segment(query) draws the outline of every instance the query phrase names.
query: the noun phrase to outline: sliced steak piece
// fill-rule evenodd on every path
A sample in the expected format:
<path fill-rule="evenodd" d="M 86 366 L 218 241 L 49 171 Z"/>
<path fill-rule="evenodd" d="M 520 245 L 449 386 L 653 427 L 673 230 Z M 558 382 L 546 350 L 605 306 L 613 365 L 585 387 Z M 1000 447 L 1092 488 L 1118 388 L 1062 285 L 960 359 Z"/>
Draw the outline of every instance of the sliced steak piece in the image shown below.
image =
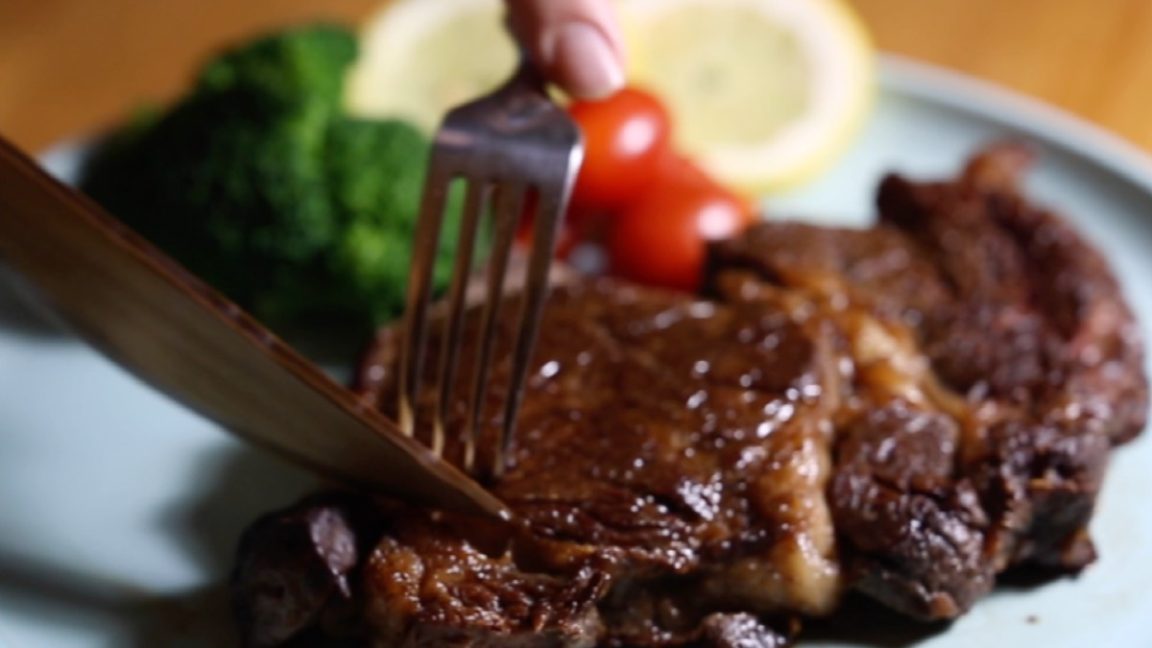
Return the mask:
<path fill-rule="evenodd" d="M 265 515 L 246 530 L 240 542 L 238 562 L 233 573 L 235 610 L 246 646 L 279 646 L 292 639 L 316 630 L 335 637 L 359 635 L 360 602 L 359 583 L 352 576 L 383 532 L 385 510 L 364 496 L 349 494 L 322 494 L 307 498 L 287 510 Z"/>
<path fill-rule="evenodd" d="M 955 617 L 993 586 L 995 570 L 986 559 L 987 520 L 971 483 L 952 479 L 959 432 L 954 421 L 945 415 L 915 410 L 902 401 L 893 401 L 882 407 L 867 410 L 843 426 L 837 443 L 836 470 L 829 496 L 837 530 L 851 552 L 849 567 L 855 586 L 885 603 L 910 614 L 930 619 Z"/>
<path fill-rule="evenodd" d="M 383 647 L 410 646 L 515 646 L 525 648 L 558 646 L 593 647 L 603 632 L 597 605 L 608 588 L 608 574 L 593 563 L 558 572 L 531 572 L 520 568 L 509 551 L 491 557 L 474 544 L 461 540 L 470 532 L 426 514 L 412 512 L 400 518 L 391 533 L 382 538 L 364 566 L 365 600 L 369 603 L 365 612 L 373 645 Z"/>
<path fill-rule="evenodd" d="M 683 295 L 639 288 L 607 280 L 590 280 L 555 289 L 546 309 L 507 474 L 493 489 L 519 516 L 521 523 L 503 539 L 475 534 L 475 522 L 454 515 L 413 510 L 385 514 L 374 548 L 355 568 L 365 604 L 363 617 L 378 645 L 577 646 L 605 645 L 668 646 L 708 641 L 715 645 L 780 645 L 786 635 L 773 629 L 772 617 L 787 631 L 790 613 L 824 614 L 835 608 L 841 591 L 831 519 L 824 497 L 830 466 L 830 419 L 839 394 L 839 352 L 823 323 L 781 305 L 708 303 Z M 394 402 L 395 334 L 386 329 L 364 371 L 365 398 L 388 409 Z M 507 369 L 501 367 L 493 376 L 486 430 L 494 434 Z M 462 383 L 471 375 L 466 361 L 458 374 Z M 453 439 L 446 452 L 458 457 L 459 444 Z M 430 378 L 437 360 L 426 361 Z M 501 312 L 516 314 L 510 303 Z"/>
<path fill-rule="evenodd" d="M 925 347 L 942 379 L 957 391 L 1027 409 L 1030 417 L 1047 423 L 1098 426 L 1115 443 L 1133 438 L 1147 423 L 1148 397 L 1140 330 L 1104 258 L 1067 223 L 1050 212 L 1027 202 L 1016 187 L 1027 167 L 1027 154 L 1015 146 L 987 150 L 973 159 L 959 180 L 948 183 L 913 183 L 893 175 L 882 181 L 878 198 L 881 222 L 900 229 L 936 264 L 940 279 L 952 292 L 949 302 L 927 312 L 928 320 L 922 330 Z"/>
<path fill-rule="evenodd" d="M 576 283 L 555 291 L 548 305 L 512 452 L 512 468 L 493 490 L 519 514 L 524 526 L 511 545 L 509 571 L 486 571 L 493 581 L 476 576 L 475 587 L 523 589 L 516 581 L 536 572 L 576 575 L 592 569 L 601 576 L 592 603 L 607 618 L 600 640 L 629 645 L 678 644 L 698 635 L 705 615 L 732 608 L 763 613 L 800 611 L 816 614 L 832 610 L 840 593 L 833 534 L 824 495 L 829 464 L 829 425 L 838 371 L 827 330 L 796 319 L 786 308 L 706 303 L 683 296 L 600 280 Z M 390 368 L 370 388 L 387 408 L 395 400 Z M 378 348 L 381 367 L 393 367 L 394 337 L 385 331 Z M 444 534 L 438 545 L 460 552 L 459 534 Z M 493 405 L 502 399 L 503 376 L 493 379 Z M 535 614 L 540 633 L 553 626 L 548 613 Z M 445 602 L 425 599 L 419 609 L 430 615 Z M 409 632 L 420 632 L 426 624 L 412 618 Z M 427 561 L 436 555 L 432 548 L 418 553 Z M 460 371 L 462 383 L 471 372 L 466 364 Z M 674 595 L 691 590 L 691 601 Z"/>
<path fill-rule="evenodd" d="M 928 390 L 909 400 L 920 412 L 904 412 L 905 422 L 892 425 L 891 390 L 875 386 L 892 382 L 877 374 L 857 386 L 856 416 L 841 414 L 837 438 L 837 467 L 829 500 L 855 586 L 906 612 L 932 618 L 954 616 L 991 585 L 993 575 L 1012 564 L 1027 563 L 1077 571 L 1095 557 L 1086 529 L 1111 445 L 1132 438 L 1145 426 L 1149 394 L 1139 330 L 1103 257 L 1055 215 L 1029 204 L 1016 189 L 1029 155 L 1017 146 L 1000 146 L 976 155 L 959 180 L 918 184 L 894 175 L 884 179 L 879 192 L 880 224 L 866 231 L 821 228 L 793 223 L 765 223 L 736 240 L 717 245 L 711 261 L 710 289 L 722 299 L 741 300 L 767 290 L 802 293 L 812 302 L 830 305 L 845 331 L 862 316 L 906 343 L 889 348 L 920 349 L 930 375 L 918 383 Z M 933 452 L 915 438 L 934 428 Z M 865 365 L 857 348 L 857 369 Z M 949 418 L 955 431 L 944 433 Z"/>
<path fill-rule="evenodd" d="M 287 637 L 341 636 L 375 646 L 781 646 L 795 634 L 799 616 L 829 614 L 850 586 L 916 618 L 947 619 L 966 611 L 1010 565 L 1029 563 L 1076 571 L 1094 558 L 1086 528 L 1111 446 L 1134 436 L 1145 424 L 1148 392 L 1138 331 L 1103 260 L 1064 223 L 1022 200 L 1015 187 L 1028 156 L 1011 146 L 983 153 L 953 182 L 919 184 L 891 176 L 880 187 L 880 223 L 868 230 L 831 229 L 784 222 L 767 222 L 711 250 L 706 283 L 709 301 L 603 280 L 574 280 L 554 292 L 546 308 L 508 473 L 493 489 L 520 517 L 514 528 L 494 528 L 482 521 L 347 496 L 311 501 L 260 522 L 245 538 L 237 580 L 239 609 L 255 643 L 274 646 Z M 385 329 L 364 365 L 359 386 L 366 403 L 390 412 L 395 402 L 396 334 Z M 506 369 L 493 375 L 481 431 L 495 435 Z M 326 528 L 338 527 L 356 552 L 333 552 Z M 462 446 L 451 433 L 446 455 L 459 459 Z M 458 430 L 461 404 L 455 404 L 449 431 Z M 467 357 L 458 375 L 462 385 L 472 373 Z M 510 331 L 513 302 L 501 310 Z"/>

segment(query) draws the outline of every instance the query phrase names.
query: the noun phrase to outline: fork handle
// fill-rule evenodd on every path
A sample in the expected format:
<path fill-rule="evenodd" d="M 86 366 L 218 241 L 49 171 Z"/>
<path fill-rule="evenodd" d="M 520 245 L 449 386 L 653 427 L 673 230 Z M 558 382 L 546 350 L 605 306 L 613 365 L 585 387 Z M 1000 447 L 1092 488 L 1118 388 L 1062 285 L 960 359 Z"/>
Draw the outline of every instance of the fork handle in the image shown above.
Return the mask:
<path fill-rule="evenodd" d="M 526 50 L 521 47 L 519 51 L 519 57 L 516 69 L 498 92 L 520 91 L 524 89 L 529 89 L 543 96 L 548 98 L 548 82 L 547 78 L 534 63 Z"/>

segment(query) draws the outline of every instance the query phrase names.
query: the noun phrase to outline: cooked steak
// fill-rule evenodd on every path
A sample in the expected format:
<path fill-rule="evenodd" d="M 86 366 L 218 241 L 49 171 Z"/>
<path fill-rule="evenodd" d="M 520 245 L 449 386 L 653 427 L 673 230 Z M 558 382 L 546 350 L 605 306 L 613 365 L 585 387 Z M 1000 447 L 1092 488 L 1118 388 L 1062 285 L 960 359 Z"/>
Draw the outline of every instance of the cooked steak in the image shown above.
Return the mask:
<path fill-rule="evenodd" d="M 1010 145 L 978 154 L 957 181 L 916 184 L 894 175 L 883 180 L 878 197 L 880 224 L 868 231 L 832 230 L 794 224 L 764 224 L 735 241 L 718 246 L 713 263 L 713 290 L 730 298 L 768 287 L 802 292 L 815 302 L 844 305 L 844 312 L 863 310 L 888 330 L 911 339 L 930 374 L 926 393 L 891 404 L 871 396 L 836 437 L 836 474 L 829 497 L 850 581 L 865 591 L 909 613 L 933 618 L 954 616 L 991 585 L 993 576 L 1013 563 L 1028 562 L 1064 570 L 1079 570 L 1095 557 L 1086 529 L 1110 446 L 1131 438 L 1143 429 L 1149 404 L 1139 329 L 1103 257 L 1054 214 L 1029 204 L 1015 189 L 1029 159 L 1024 150 Z M 863 391 L 872 392 L 872 381 L 864 374 Z M 911 438 L 928 432 L 935 441 Z"/>
<path fill-rule="evenodd" d="M 535 645 L 594 645 L 598 639 L 629 645 L 661 644 L 695 637 L 706 614 L 728 610 L 830 612 L 840 593 L 831 523 L 824 496 L 828 474 L 829 419 L 838 375 L 828 332 L 816 322 L 806 324 L 783 308 L 702 302 L 693 298 L 600 280 L 572 284 L 555 291 L 549 303 L 512 453 L 512 469 L 493 489 L 523 521 L 510 549 L 492 559 L 474 552 L 462 557 L 466 544 L 455 530 L 423 521 L 417 533 L 390 535 L 368 567 L 374 621 L 393 630 L 391 643 L 451 613 L 483 642 L 518 634 L 532 635 Z M 397 556 L 414 568 L 470 572 L 473 586 L 492 591 L 493 605 L 455 595 L 445 599 L 422 590 L 392 587 Z M 561 575 L 563 587 L 537 588 L 538 572 Z M 379 349 L 386 354 L 394 347 L 391 331 L 384 334 Z M 387 374 L 381 385 L 385 403 L 393 402 Z M 411 617 L 384 620 L 399 609 L 410 609 Z M 555 639 L 540 639 L 541 629 L 560 633 Z M 507 601 L 527 597 L 522 609 L 509 606 Z M 558 624 L 560 612 L 573 618 Z"/>
<path fill-rule="evenodd" d="M 241 622 L 252 645 L 281 645 L 290 637 L 335 636 L 370 645 L 577 646 L 780 646 L 795 632 L 798 618 L 832 612 L 850 587 L 915 617 L 943 620 L 964 612 L 1008 566 L 1026 562 L 1074 572 L 1095 556 L 1086 529 L 1109 449 L 1143 429 L 1148 397 L 1137 328 L 1104 261 L 1062 221 L 1025 201 L 1015 190 L 1026 156 L 1011 146 L 983 153 L 956 182 L 919 184 L 890 176 L 880 187 L 880 223 L 868 230 L 829 229 L 792 223 L 765 223 L 711 251 L 706 300 L 599 279 L 575 280 L 555 290 L 548 304 L 506 476 L 492 488 L 520 517 L 512 528 L 348 494 L 316 498 L 257 522 L 243 540 L 236 581 Z M 391 410 L 397 336 L 385 329 L 368 359 L 360 380 L 365 402 Z M 495 434 L 505 376 L 496 371 L 484 419 L 484 434 Z M 460 457 L 461 444 L 449 441 L 448 456 Z"/>

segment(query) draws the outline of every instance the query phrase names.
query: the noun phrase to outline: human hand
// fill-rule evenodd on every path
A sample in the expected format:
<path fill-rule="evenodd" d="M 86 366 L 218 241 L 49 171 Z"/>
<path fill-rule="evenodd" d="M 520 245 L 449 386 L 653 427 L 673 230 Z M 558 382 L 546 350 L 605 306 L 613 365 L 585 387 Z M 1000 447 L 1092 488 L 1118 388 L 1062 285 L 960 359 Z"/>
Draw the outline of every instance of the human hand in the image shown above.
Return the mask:
<path fill-rule="evenodd" d="M 623 44 L 616 12 L 611 0 L 505 0 L 508 10 L 508 21 L 513 34 L 536 64 L 548 78 L 574 97 L 582 99 L 594 99 L 609 96 L 624 85 Z"/>

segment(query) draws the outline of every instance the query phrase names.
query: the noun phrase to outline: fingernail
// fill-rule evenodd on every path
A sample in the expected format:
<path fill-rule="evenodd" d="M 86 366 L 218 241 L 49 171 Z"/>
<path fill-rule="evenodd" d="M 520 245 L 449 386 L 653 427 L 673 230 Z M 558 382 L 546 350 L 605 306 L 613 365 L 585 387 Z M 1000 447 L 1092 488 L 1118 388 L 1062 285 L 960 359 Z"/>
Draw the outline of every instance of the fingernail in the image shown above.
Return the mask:
<path fill-rule="evenodd" d="M 605 97 L 620 89 L 625 84 L 625 77 L 619 57 L 599 29 L 586 23 L 574 22 L 563 25 L 557 33 L 552 49 L 550 62 L 566 91 L 579 98 L 594 99 Z"/>

